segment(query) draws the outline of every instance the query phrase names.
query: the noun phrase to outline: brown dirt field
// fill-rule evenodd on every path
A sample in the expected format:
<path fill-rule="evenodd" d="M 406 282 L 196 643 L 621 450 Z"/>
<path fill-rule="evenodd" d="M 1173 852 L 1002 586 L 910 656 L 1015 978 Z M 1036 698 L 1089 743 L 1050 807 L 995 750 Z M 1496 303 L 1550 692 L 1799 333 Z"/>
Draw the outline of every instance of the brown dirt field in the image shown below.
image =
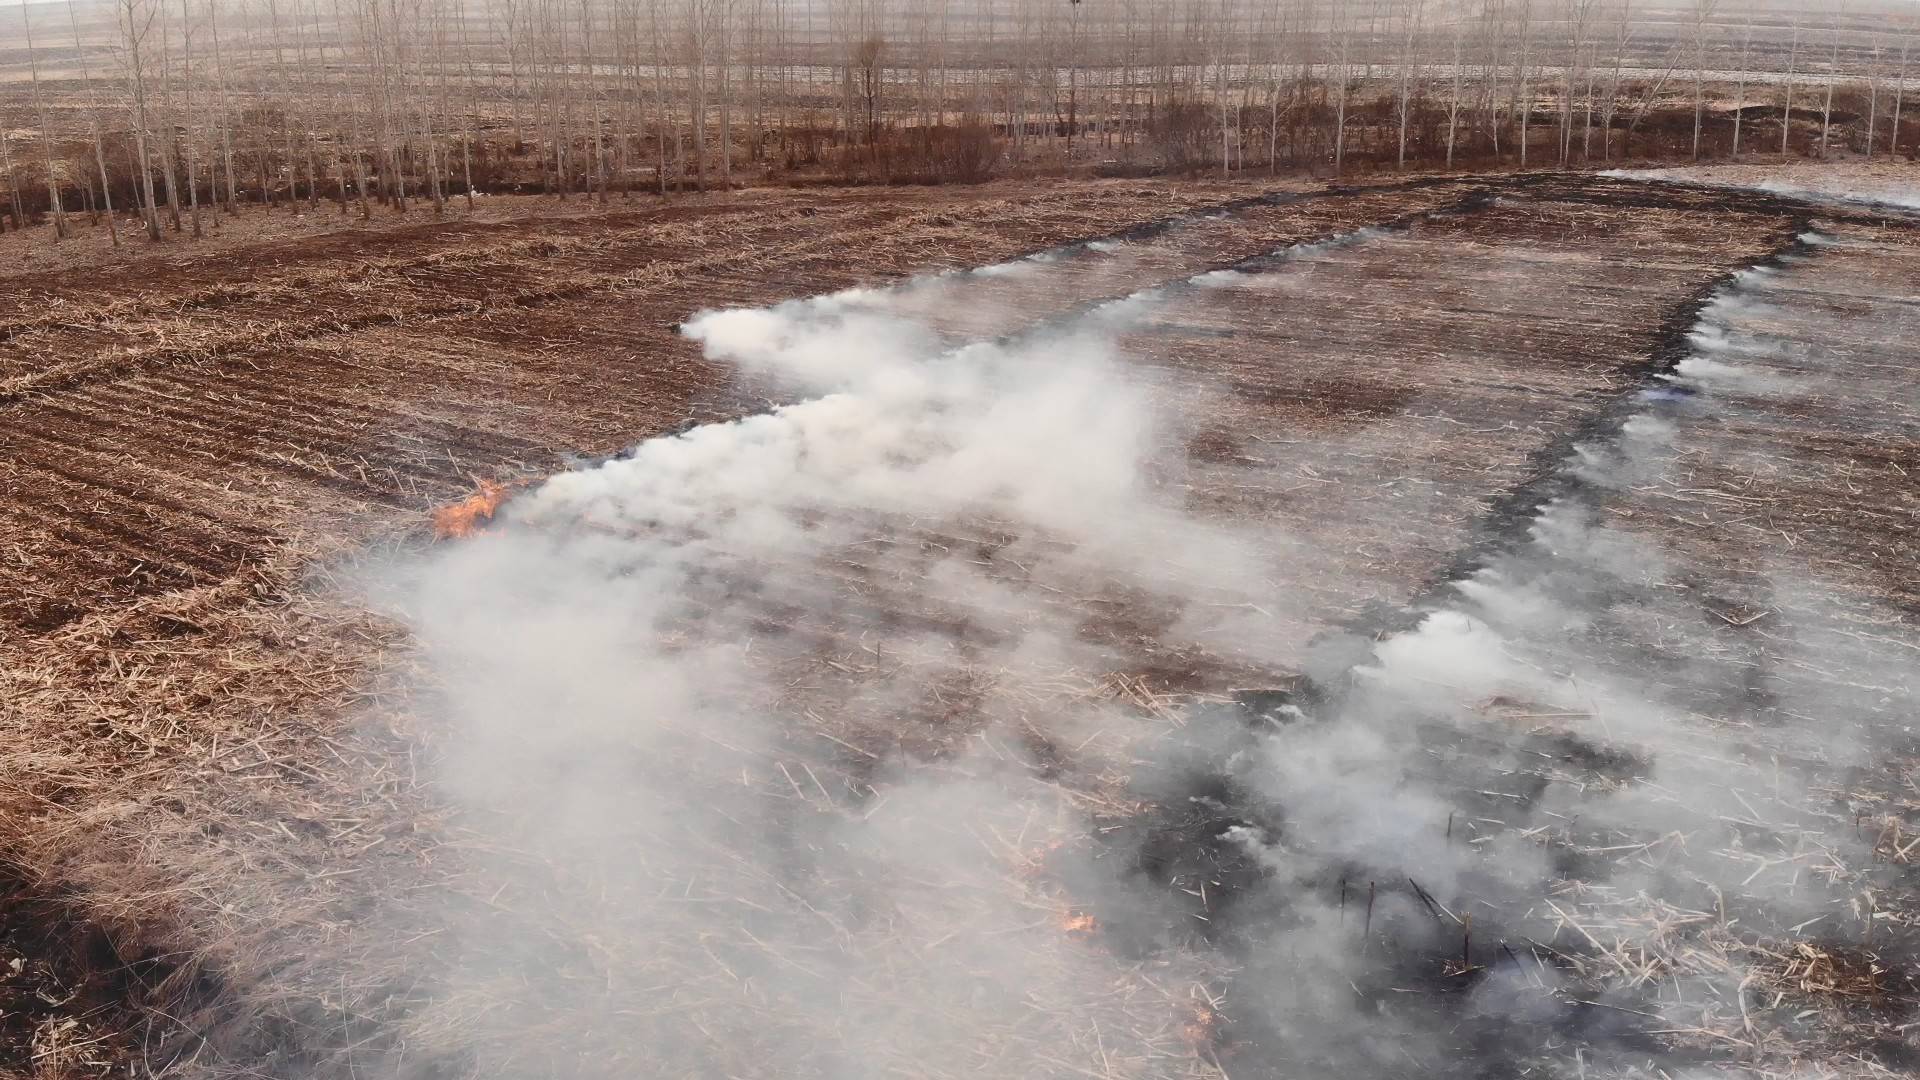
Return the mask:
<path fill-rule="evenodd" d="M 1066 258 L 1045 292 L 989 280 L 969 285 L 970 315 L 940 326 L 958 338 L 1010 334 L 1096 303 L 1167 287 L 1178 292 L 1130 335 L 1184 418 L 1188 499 L 1220 520 L 1282 524 L 1303 602 L 1270 627 L 1272 652 L 1157 655 L 1129 619 L 1153 617 L 1149 601 L 1088 620 L 1088 634 L 1140 644 L 1126 673 L 1144 695 L 1285 678 L 1320 633 L 1384 631 L 1524 521 L 1556 466 L 1670 355 L 1705 295 L 1731 273 L 1781 251 L 1811 222 L 1882 246 L 1833 254 L 1823 304 L 1859 334 L 1829 345 L 1878 364 L 1869 407 L 1850 384 L 1789 418 L 1764 413 L 1715 430 L 1757 458 L 1788 438 L 1800 466 L 1742 478 L 1739 498 L 1778 500 L 1777 527 L 1822 552 L 1835 587 L 1905 614 L 1888 636 L 1912 640 L 1911 423 L 1898 356 L 1867 319 L 1911 320 L 1912 259 L 1914 223 L 1775 198 L 1575 177 L 1417 179 L 1352 189 L 1126 181 L 799 195 L 785 191 L 608 210 L 493 198 L 473 219 L 343 226 L 327 212 L 263 225 L 244 218 L 207 246 L 40 249 L 0 277 L 0 996 L 0 1071 L 51 1078 L 175 1064 L 186 1075 L 333 1073 L 417 1006 L 439 930 L 426 895 L 437 889 L 483 905 L 492 889 L 470 862 L 473 841 L 419 775 L 439 736 L 407 686 L 418 674 L 405 632 L 334 588 L 340 561 L 357 551 L 426 543 L 428 513 L 486 480 L 527 480 L 671 429 L 750 413 L 781 393 L 707 360 L 674 327 L 700 308 L 757 305 L 994 261 L 1133 230 L 1132 254 L 1096 269 Z M 1386 230 L 1362 243 L 1303 252 L 1263 281 L 1196 287 L 1188 279 L 1371 225 Z M 1738 533 L 1680 531 L 1692 559 L 1715 566 L 1763 557 Z M 1874 787 L 1892 819 L 1915 811 L 1893 770 Z M 1227 215 L 1139 233 L 1154 221 L 1260 197 Z M 841 732 L 862 745 L 915 736 L 855 722 Z M 1863 406 L 1905 420 L 1881 429 L 1848 421 Z M 1675 498 L 1736 481 L 1703 475 Z M 1827 503 L 1853 483 L 1847 511 Z"/>
<path fill-rule="evenodd" d="M 264 243 L 243 261 L 217 258 L 187 273 L 146 263 L 9 282 L 11 314 L 0 334 L 0 396 L 18 415 L 16 461 L 58 460 L 31 490 L 70 513 L 22 526 L 13 573 L 32 559 L 31 580 L 8 581 L 16 622 L 47 630 L 89 611 L 88 595 L 122 599 L 219 578 L 264 549 L 260 528 L 373 506 L 416 509 L 470 485 L 476 471 L 549 470 L 567 453 L 610 453 L 637 433 L 736 412 L 718 375 L 671 328 L 697 308 L 780 299 L 779 281 L 831 289 L 884 274 L 983 262 L 1176 212 L 1223 193 L 1112 184 L 1093 208 L 1064 188 L 954 197 L 937 193 L 802 200 L 785 195 L 622 215 L 449 225 Z M 126 461 L 123 441 L 161 432 L 167 453 Z M 144 506 L 131 512 L 101 488 L 137 493 Z"/>

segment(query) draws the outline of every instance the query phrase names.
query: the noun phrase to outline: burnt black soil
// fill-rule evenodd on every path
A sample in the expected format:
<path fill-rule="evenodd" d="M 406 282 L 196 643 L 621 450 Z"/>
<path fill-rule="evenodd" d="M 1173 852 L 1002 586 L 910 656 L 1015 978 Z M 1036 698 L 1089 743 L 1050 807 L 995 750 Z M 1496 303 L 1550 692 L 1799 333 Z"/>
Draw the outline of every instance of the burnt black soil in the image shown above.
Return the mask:
<path fill-rule="evenodd" d="M 144 1034 L 149 1064 L 157 1070 L 178 1047 L 178 1040 L 150 1029 L 141 1008 L 154 987 L 175 970 L 166 958 L 148 953 L 126 956 L 106 929 L 74 918 L 71 905 L 59 896 L 38 890 L 9 869 L 0 868 L 0 1076 L 104 1076 L 114 1063 L 132 1057 Z"/>

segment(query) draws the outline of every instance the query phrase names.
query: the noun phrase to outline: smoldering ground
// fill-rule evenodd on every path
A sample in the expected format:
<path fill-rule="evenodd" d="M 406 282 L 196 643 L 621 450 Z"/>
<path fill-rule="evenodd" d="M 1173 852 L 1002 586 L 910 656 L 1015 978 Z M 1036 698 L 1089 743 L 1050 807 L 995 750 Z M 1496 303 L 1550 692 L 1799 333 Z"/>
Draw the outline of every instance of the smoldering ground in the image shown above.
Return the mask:
<path fill-rule="evenodd" d="M 1615 1075 L 1725 1056 L 1720 1022 L 1753 1013 L 1751 939 L 1832 914 L 1848 893 L 1855 841 L 1803 815 L 1805 789 L 1862 745 L 1848 722 L 1806 737 L 1788 759 L 1736 729 L 1779 707 L 1751 678 L 1754 650 L 1700 649 L 1699 606 L 1664 586 L 1705 572 L 1653 533 L 1611 526 L 1614 492 L 1659 471 L 1676 434 L 1710 418 L 1726 372 L 1683 363 L 1646 407 L 1563 467 L 1575 486 L 1435 609 L 1376 641 L 1327 629 L 1311 679 L 1262 662 L 1262 616 L 1289 606 L 1287 525 L 1196 511 L 1183 493 L 1187 417 L 1112 342 L 1132 318 L 1176 311 L 1190 287 L 1153 286 L 1022 336 L 967 341 L 952 328 L 976 278 L 956 275 L 909 287 L 694 317 L 685 328 L 711 355 L 805 392 L 800 404 L 642 444 L 623 458 L 555 477 L 510 502 L 493 530 L 394 571 L 453 732 L 440 775 L 466 821 L 477 887 L 449 913 L 447 971 L 404 1037 L 419 1062 L 464 1058 L 488 1076 L 1239 1076 L 1314 1070 L 1456 1075 Z M 1702 314 L 1696 359 L 1725 365 L 1758 285 L 1738 280 Z M 1132 673 L 1173 656 L 1196 672 L 1180 696 L 1160 692 Z M 1046 288 L 1046 259 L 976 276 Z M 1234 274 L 1300 273 L 1324 248 Z"/>
<path fill-rule="evenodd" d="M 1852 172 L 1815 166 L 1796 170 L 1789 168 L 1781 174 L 1755 178 L 1737 169 L 1715 168 L 1657 168 L 1609 170 L 1600 175 L 1625 179 L 1674 181 L 1764 192 L 1817 203 L 1908 211 L 1920 210 L 1920 191 L 1906 178 L 1895 173 Z"/>

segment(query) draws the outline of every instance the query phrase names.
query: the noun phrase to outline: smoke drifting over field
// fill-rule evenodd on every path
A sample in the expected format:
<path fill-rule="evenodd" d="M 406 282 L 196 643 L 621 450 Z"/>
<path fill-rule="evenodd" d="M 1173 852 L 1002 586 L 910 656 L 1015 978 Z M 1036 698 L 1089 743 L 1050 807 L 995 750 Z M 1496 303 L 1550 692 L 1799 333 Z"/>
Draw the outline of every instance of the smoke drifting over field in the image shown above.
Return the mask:
<path fill-rule="evenodd" d="M 1654 1053 L 1647 1030 L 1705 1029 L 1714 1010 L 1746 1010 L 1740 963 L 1636 969 L 1672 948 L 1674 927 L 1785 926 L 1827 912 L 1834 897 L 1798 853 L 1843 843 L 1793 822 L 1798 769 L 1775 761 L 1760 792 L 1720 722 L 1784 707 L 1748 682 L 1751 654 L 1701 646 L 1698 600 L 1673 587 L 1698 575 L 1655 536 L 1609 525 L 1606 500 L 1664 469 L 1676 432 L 1711 415 L 1717 393 L 1791 393 L 1791 381 L 1741 366 L 1764 342 L 1741 331 L 1742 313 L 1766 302 L 1767 274 L 1732 281 L 1703 310 L 1690 353 L 1607 439 L 1578 448 L 1528 532 L 1401 631 L 1373 639 L 1327 628 L 1310 681 L 1208 658 L 1261 654 L 1264 619 L 1289 605 L 1287 524 L 1196 513 L 1183 495 L 1185 425 L 1112 341 L 1133 319 L 1178 307 L 1185 286 L 1153 287 L 1021 336 L 954 344 L 974 286 L 1012 275 L 1046 289 L 1044 257 L 916 284 L 691 318 L 683 329 L 714 357 L 806 394 L 801 404 L 644 443 L 622 458 L 558 476 L 508 503 L 496 527 L 411 569 L 408 606 L 460 736 L 444 768 L 500 892 L 454 921 L 453 979 L 413 1040 L 473 1052 L 495 1075 L 1170 1076 L 1291 1068 L 1480 1075 L 1500 1067 L 1619 1074 Z M 1251 289 L 1369 233 L 1186 283 Z M 1156 695 L 1131 676 L 1168 658 L 1197 658 L 1185 696 Z M 1796 752 L 1825 764 L 1859 752 L 1852 731 L 1836 724 Z M 1125 258 L 1111 245 L 1075 249 L 1072 259 Z"/>
<path fill-rule="evenodd" d="M 1192 520 L 1145 478 L 1163 420 L 1099 338 L 1074 327 L 1023 342 L 946 348 L 930 330 L 892 313 L 887 295 L 858 292 L 766 310 L 704 313 L 685 327 L 710 352 L 819 396 L 766 414 L 646 443 L 625 458 L 557 477 L 509 505 L 500 527 L 424 569 L 415 610 L 465 733 L 449 777 L 553 886 L 506 904 L 522 917 L 505 938 L 532 947 L 559 931 L 598 943 L 604 955 L 536 961 L 476 944 L 465 1009 L 493 997 L 519 1017 L 542 1010 L 581 1039 L 582 1071 L 674 1073 L 700 1062 L 730 1075 L 1050 1075 L 1094 1059 L 1143 1077 L 1196 1057 L 1186 1028 L 1210 1023 L 1203 959 L 1174 952 L 1122 962 L 1075 928 L 1084 903 L 1051 884 L 1069 862 L 1085 890 L 1124 892 L 1123 863 L 1087 849 L 1087 797 L 1042 777 L 1037 746 L 1072 748 L 1077 769 L 1123 769 L 1142 722 L 1092 690 L 1120 658 L 1079 638 L 1073 611 L 1050 600 L 1088 580 L 1118 579 L 1168 597 L 1233 593 L 1270 575 L 1257 549 L 1228 530 Z M 874 732 L 901 729 L 939 763 L 886 759 Z M 510 1031 L 487 1056 L 543 1058 L 552 1050 Z"/>
<path fill-rule="evenodd" d="M 1895 173 L 1861 175 L 1814 167 L 1780 178 L 1777 170 L 1765 175 L 1751 176 L 1736 168 L 1696 168 L 1608 170 L 1600 175 L 1625 179 L 1678 181 L 1754 190 L 1819 203 L 1914 210 L 1920 210 L 1920 192 L 1909 179 Z"/>

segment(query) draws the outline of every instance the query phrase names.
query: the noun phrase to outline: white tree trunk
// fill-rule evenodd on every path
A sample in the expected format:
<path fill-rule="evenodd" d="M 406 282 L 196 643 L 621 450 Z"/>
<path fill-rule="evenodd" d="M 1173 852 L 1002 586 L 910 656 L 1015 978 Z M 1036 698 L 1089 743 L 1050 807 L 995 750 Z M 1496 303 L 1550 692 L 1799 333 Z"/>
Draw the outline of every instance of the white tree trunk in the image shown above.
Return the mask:
<path fill-rule="evenodd" d="M 91 65 L 82 46 L 74 0 L 68 0 L 68 9 L 74 37 L 76 54 L 82 57 L 82 72 L 87 95 L 89 117 L 95 161 L 101 185 L 101 199 L 112 245 L 117 248 L 120 244 L 111 196 L 111 183 L 105 159 L 103 125 L 91 77 Z"/>
<path fill-rule="evenodd" d="M 37 55 L 32 44 L 30 7 L 27 0 L 22 0 L 22 23 L 26 50 L 28 55 L 32 90 L 32 104 L 36 115 L 51 216 L 53 221 L 55 241 L 70 236 L 70 228 L 62 205 L 58 176 L 54 166 L 53 153 L 54 134 L 49 124 L 39 89 Z"/>

